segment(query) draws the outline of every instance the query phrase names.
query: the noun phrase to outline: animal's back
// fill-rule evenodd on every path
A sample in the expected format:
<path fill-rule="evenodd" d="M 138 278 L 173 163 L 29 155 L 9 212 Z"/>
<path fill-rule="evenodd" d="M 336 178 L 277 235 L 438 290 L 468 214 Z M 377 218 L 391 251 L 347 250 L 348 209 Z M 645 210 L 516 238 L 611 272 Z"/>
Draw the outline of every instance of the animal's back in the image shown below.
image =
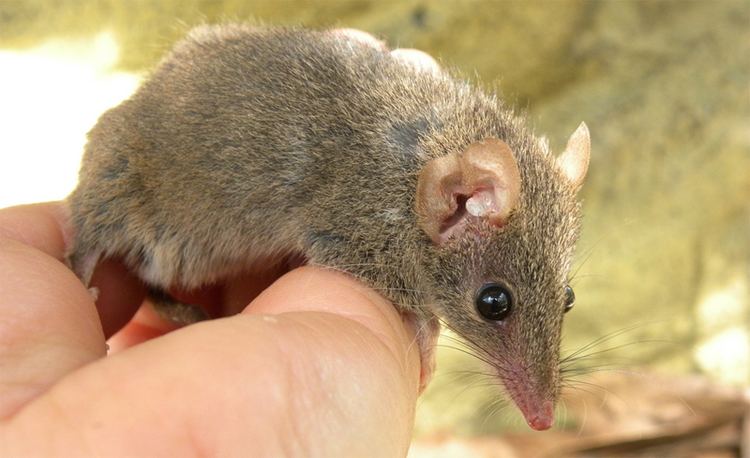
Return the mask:
<path fill-rule="evenodd" d="M 78 187 L 70 197 L 77 237 L 71 260 L 76 271 L 86 282 L 99 256 L 122 256 L 147 282 L 164 287 L 177 283 L 188 287 L 207 283 L 266 258 L 308 250 L 312 233 L 335 238 L 334 229 L 350 223 L 354 239 L 359 229 L 350 214 L 361 214 L 385 236 L 404 228 L 404 221 L 382 221 L 372 215 L 388 214 L 394 219 L 408 219 L 416 172 L 423 160 L 414 151 L 418 136 L 442 123 L 440 108 L 452 110 L 463 87 L 451 79 L 408 68 L 375 47 L 329 33 L 292 29 L 253 29 L 241 26 L 197 28 L 166 57 L 133 97 L 105 114 L 89 135 Z"/>

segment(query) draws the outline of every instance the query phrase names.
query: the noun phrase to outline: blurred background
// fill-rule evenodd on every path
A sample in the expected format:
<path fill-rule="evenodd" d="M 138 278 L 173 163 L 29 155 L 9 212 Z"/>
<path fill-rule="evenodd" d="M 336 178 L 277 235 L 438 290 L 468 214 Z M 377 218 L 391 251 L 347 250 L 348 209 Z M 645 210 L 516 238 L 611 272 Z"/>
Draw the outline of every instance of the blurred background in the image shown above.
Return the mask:
<path fill-rule="evenodd" d="M 554 150 L 561 151 L 567 138 L 583 119 L 590 127 L 593 145 L 592 161 L 583 191 L 585 218 L 573 283 L 578 301 L 566 320 L 563 355 L 585 356 L 574 361 L 554 432 L 530 433 L 513 406 L 503 404 L 492 381 L 474 373 L 483 368 L 449 339 L 442 339 L 436 378 L 418 406 L 413 456 L 659 456 L 740 456 L 742 446 L 750 457 L 750 422 L 746 406 L 750 376 L 750 4 L 747 0 L 684 1 L 441 1 L 163 0 L 0 0 L 0 206 L 63 198 L 74 186 L 85 135 L 103 111 L 129 96 L 163 53 L 193 25 L 229 21 L 361 28 L 382 38 L 392 47 L 415 47 L 430 53 L 443 63 L 498 89 L 511 104 L 527 114 L 538 133 L 547 135 Z"/>

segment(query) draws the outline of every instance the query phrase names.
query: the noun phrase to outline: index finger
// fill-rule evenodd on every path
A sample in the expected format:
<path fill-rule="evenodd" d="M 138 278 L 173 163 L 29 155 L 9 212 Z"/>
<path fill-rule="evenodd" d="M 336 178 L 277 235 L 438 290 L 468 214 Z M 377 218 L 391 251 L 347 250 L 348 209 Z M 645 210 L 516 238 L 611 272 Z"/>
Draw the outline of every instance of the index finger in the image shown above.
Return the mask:
<path fill-rule="evenodd" d="M 67 252 L 71 245 L 74 231 L 70 221 L 70 213 L 66 203 L 60 201 L 23 205 L 0 209 L 0 236 L 37 249 L 63 263 Z M 145 295 L 145 287 L 123 265 L 115 260 L 103 260 L 95 270 L 90 286 L 95 286 L 100 290 L 96 305 L 106 337 L 111 336 L 128 322 L 142 302 Z"/>
<path fill-rule="evenodd" d="M 0 428 L 0 443 L 6 440 L 18 456 L 60 454 L 61 449 L 74 456 L 95 449 L 98 455 L 168 456 L 245 454 L 263 456 L 305 455 L 326 456 L 370 456 L 374 449 L 384 456 L 406 455 L 418 389 L 419 357 L 413 344 L 414 332 L 402 323 L 394 306 L 350 277 L 325 269 L 308 267 L 294 270 L 277 281 L 239 315 L 195 324 L 114 355 L 71 374 Z M 23 445 L 22 438 L 33 438 Z"/>
<path fill-rule="evenodd" d="M 11 239 L 33 247 L 61 261 L 64 259 L 67 245 L 72 231 L 68 222 L 69 218 L 69 213 L 66 205 L 61 202 L 45 202 L 47 203 L 30 204 L 11 207 L 0 210 L 0 237 Z"/>

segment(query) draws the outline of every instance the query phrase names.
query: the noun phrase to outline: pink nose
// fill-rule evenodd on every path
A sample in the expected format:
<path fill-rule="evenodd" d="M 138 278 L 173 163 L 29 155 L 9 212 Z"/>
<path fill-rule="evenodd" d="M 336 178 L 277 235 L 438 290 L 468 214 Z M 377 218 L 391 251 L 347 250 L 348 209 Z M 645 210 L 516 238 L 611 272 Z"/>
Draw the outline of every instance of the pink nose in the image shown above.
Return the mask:
<path fill-rule="evenodd" d="M 549 429 L 552 425 L 554 421 L 554 412 L 553 403 L 550 401 L 544 401 L 537 411 L 524 412 L 527 422 L 532 429 L 540 431 Z"/>

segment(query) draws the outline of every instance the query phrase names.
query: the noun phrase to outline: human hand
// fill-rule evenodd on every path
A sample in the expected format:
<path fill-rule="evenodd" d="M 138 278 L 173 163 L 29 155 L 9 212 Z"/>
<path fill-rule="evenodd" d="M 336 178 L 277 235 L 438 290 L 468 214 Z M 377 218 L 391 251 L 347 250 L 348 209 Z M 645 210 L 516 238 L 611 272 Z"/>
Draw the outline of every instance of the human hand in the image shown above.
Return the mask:
<path fill-rule="evenodd" d="M 0 456 L 150 456 L 233 455 L 394 456 L 407 454 L 420 378 L 420 360 L 413 329 L 384 298 L 345 275 L 313 267 L 303 267 L 287 273 L 263 290 L 270 278 L 238 279 L 224 291 L 226 304 L 253 299 L 241 314 L 198 323 L 172 332 L 144 307 L 135 316 L 146 291 L 119 263 L 105 263 L 98 268 L 91 283 L 101 289 L 97 303 L 74 274 L 62 262 L 69 231 L 65 207 L 60 202 L 0 209 L 0 448 Z M 105 340 L 125 325 L 112 342 L 117 351 L 106 357 Z"/>

